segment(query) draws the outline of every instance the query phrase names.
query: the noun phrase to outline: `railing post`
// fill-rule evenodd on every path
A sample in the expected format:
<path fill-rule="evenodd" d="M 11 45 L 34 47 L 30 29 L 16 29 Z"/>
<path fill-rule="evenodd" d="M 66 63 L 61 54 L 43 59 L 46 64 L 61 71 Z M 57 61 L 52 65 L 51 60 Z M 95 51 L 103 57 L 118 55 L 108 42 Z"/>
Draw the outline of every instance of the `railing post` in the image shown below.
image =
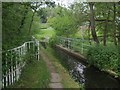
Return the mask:
<path fill-rule="evenodd" d="M 34 52 L 35 48 L 34 50 L 35 46 L 35 44 L 38 46 L 36 46 L 37 48 L 35 54 L 38 61 L 39 61 L 39 57 L 40 59 L 39 54 L 39 50 L 40 50 L 39 46 L 39 42 L 36 38 L 36 42 L 35 41 L 25 42 L 23 45 L 13 49 L 7 50 L 7 52 L 5 54 L 5 58 L 4 62 L 5 68 L 7 68 L 2 75 L 2 87 L 4 88 L 8 86 L 8 85 L 12 85 L 16 80 L 17 82 L 19 78 L 23 67 L 24 67 L 25 63 L 26 62 L 22 61 L 23 57 L 22 59 L 23 55 L 26 55 L 27 51 L 30 51 L 31 47 L 32 48 Z M 31 46 L 33 43 L 33 48 Z M 10 62 L 7 61 L 10 59 Z M 7 66 L 11 65 L 10 66 L 10 67 Z"/>
<path fill-rule="evenodd" d="M 83 48 L 84 50 L 83 45 L 83 39 L 82 42 L 82 55 L 83 53 Z"/>
<path fill-rule="evenodd" d="M 38 62 L 39 60 L 39 41 L 37 41 L 38 43 Z"/>
<path fill-rule="evenodd" d="M 7 80 L 8 82 L 7 77 L 7 71 L 6 69 L 5 76 L 5 85 L 3 86 L 7 87 Z M 7 60 L 5 61 L 6 65 L 6 68 L 8 68 L 7 65 Z M 7 52 L 6 55 L 7 57 Z"/>

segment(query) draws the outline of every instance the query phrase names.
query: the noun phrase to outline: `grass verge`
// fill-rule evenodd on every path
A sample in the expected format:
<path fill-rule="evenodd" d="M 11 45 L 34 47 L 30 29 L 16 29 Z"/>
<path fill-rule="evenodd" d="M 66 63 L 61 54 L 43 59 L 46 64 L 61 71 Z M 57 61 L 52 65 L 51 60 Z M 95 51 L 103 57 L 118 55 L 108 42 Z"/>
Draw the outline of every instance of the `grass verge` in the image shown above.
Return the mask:
<path fill-rule="evenodd" d="M 44 61 L 41 59 L 40 61 L 34 60 L 30 63 L 26 64 L 26 65 L 23 70 L 20 78 L 18 82 L 17 82 L 13 85 L 9 87 L 11 88 L 48 88 L 48 86 L 50 79 L 50 74 L 46 65 Z"/>

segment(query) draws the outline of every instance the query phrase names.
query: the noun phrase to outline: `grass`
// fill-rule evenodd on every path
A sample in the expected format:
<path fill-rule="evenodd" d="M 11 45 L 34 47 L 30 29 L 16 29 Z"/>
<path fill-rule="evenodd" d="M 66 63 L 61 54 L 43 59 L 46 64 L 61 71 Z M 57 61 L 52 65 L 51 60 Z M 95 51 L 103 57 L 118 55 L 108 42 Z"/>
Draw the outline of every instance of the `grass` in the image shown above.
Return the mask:
<path fill-rule="evenodd" d="M 48 88 L 48 86 L 50 79 L 50 72 L 49 72 L 47 67 L 44 61 L 42 59 L 39 61 L 35 60 L 30 63 L 26 64 L 26 65 L 23 70 L 20 78 L 18 82 L 17 82 L 13 85 L 9 87 L 11 88 Z"/>
<path fill-rule="evenodd" d="M 61 83 L 62 83 L 64 88 L 82 88 L 82 86 L 81 86 L 76 82 L 75 82 L 69 74 L 69 72 L 60 64 L 59 59 L 54 56 L 54 52 L 52 48 L 48 47 L 47 46 L 47 50 L 45 50 L 45 53 L 51 58 L 52 62 L 56 69 L 62 79 Z"/>
<path fill-rule="evenodd" d="M 55 36 L 55 32 L 53 28 L 50 27 L 46 29 L 41 29 L 40 32 L 35 35 L 37 39 L 40 39 L 46 37 L 50 37 L 51 38 L 54 34 Z"/>
<path fill-rule="evenodd" d="M 35 35 L 36 38 L 40 40 L 41 39 L 46 38 L 44 37 L 49 37 L 50 38 L 55 35 L 55 30 L 51 27 L 50 27 L 46 24 L 41 24 L 41 29 L 38 31 L 37 32 Z"/>
<path fill-rule="evenodd" d="M 47 23 L 40 23 L 40 25 L 41 29 L 45 29 L 49 27 L 49 24 Z"/>

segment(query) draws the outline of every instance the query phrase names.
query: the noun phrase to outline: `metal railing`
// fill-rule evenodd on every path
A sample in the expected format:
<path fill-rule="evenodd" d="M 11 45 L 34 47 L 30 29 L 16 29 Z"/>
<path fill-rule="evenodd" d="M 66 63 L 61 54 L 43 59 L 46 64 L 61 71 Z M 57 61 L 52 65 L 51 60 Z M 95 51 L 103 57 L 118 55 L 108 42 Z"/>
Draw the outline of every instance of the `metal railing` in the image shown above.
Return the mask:
<path fill-rule="evenodd" d="M 65 47 L 76 52 L 78 52 L 84 55 L 86 55 L 86 53 L 88 49 L 89 48 L 97 44 L 95 42 L 91 40 L 92 41 L 79 39 L 73 38 L 69 38 L 58 36 L 57 37 L 57 42 L 58 44 L 63 46 L 64 47 Z"/>
<path fill-rule="evenodd" d="M 19 78 L 21 74 L 21 72 L 26 63 L 25 56 L 30 50 L 32 50 L 34 55 L 35 55 L 36 59 L 39 60 L 39 41 L 35 40 L 37 41 L 34 40 L 34 41 L 25 42 L 24 44 L 16 48 L 15 48 L 2 52 L 2 88 L 4 88 L 10 85 L 11 85 L 17 81 L 18 81 Z"/>

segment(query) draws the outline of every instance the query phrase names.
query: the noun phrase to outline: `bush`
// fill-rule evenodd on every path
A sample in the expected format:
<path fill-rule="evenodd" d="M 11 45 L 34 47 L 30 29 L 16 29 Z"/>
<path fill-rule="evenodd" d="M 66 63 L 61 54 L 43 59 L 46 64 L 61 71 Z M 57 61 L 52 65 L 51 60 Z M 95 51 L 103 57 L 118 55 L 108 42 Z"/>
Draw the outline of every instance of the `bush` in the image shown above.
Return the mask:
<path fill-rule="evenodd" d="M 57 44 L 58 40 L 57 42 L 57 36 L 53 36 L 50 40 L 49 44 L 50 42 L 50 46 L 55 46 L 53 45 Z"/>
<path fill-rule="evenodd" d="M 101 45 L 98 46 L 89 48 L 88 53 L 87 51 L 87 55 L 88 63 L 91 65 L 93 65 L 97 67 L 102 70 L 109 70 L 107 69 L 112 70 L 116 72 L 120 72 L 119 69 L 120 58 L 119 49 L 115 46 L 99 46 Z"/>

